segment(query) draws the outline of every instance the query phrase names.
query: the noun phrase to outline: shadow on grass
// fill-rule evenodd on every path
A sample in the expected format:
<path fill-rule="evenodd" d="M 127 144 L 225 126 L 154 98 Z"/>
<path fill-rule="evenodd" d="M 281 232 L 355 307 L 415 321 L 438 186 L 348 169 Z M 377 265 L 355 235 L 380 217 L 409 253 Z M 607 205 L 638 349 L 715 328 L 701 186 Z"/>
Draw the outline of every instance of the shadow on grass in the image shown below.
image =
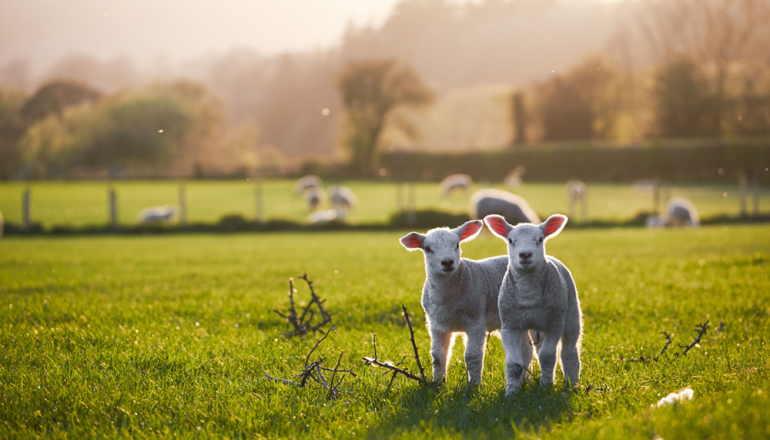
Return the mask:
<path fill-rule="evenodd" d="M 571 392 L 563 389 L 559 385 L 549 388 L 540 387 L 539 381 L 532 380 L 515 396 L 505 398 L 503 389 L 491 394 L 468 386 L 461 386 L 451 389 L 434 390 L 423 387 L 414 387 L 403 393 L 397 406 L 398 410 L 370 430 L 368 438 L 387 438 L 400 434 L 408 433 L 418 437 L 425 435 L 456 432 L 472 438 L 497 437 L 513 437 L 518 431 L 530 432 L 549 431 L 552 425 L 571 418 L 570 400 Z"/>

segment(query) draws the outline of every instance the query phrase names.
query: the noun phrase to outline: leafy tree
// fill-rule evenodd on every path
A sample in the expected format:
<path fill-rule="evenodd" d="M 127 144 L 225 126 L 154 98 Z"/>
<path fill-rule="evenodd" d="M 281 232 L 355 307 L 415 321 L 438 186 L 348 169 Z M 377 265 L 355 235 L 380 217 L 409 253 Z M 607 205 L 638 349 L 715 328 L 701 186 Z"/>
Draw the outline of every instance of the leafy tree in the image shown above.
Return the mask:
<path fill-rule="evenodd" d="M 39 88 L 36 92 L 24 105 L 21 110 L 21 113 L 28 121 L 33 122 L 41 120 L 52 114 L 59 118 L 63 116 L 64 110 L 68 107 L 77 105 L 85 102 L 92 103 L 98 101 L 101 97 L 100 93 L 86 85 L 77 82 L 66 80 L 56 80 L 46 84 Z"/>
<path fill-rule="evenodd" d="M 20 95 L 8 92 L 0 89 L 0 179 L 9 179 L 19 167 L 21 163 L 21 151 L 18 144 L 26 129 L 26 125 L 20 113 L 20 108 L 23 101 Z"/>
<path fill-rule="evenodd" d="M 709 86 L 695 61 L 688 57 L 681 56 L 661 67 L 655 78 L 654 94 L 656 123 L 658 134 L 664 137 L 693 137 L 717 134 L 718 124 L 712 111 L 713 102 L 708 93 Z"/>
<path fill-rule="evenodd" d="M 615 92 L 615 84 L 617 76 L 609 64 L 602 57 L 589 57 L 564 75 L 558 75 L 539 87 L 540 110 L 545 140 L 563 140 L 605 138 L 610 135 L 620 102 L 619 97 Z"/>
<path fill-rule="evenodd" d="M 432 93 L 413 70 L 392 60 L 371 60 L 350 63 L 345 67 L 340 77 L 339 86 L 347 113 L 348 128 L 349 132 L 345 143 L 351 154 L 350 165 L 365 175 L 371 175 L 375 168 L 375 155 L 380 135 L 392 110 L 401 105 L 417 105 L 429 102 L 432 98 Z"/>

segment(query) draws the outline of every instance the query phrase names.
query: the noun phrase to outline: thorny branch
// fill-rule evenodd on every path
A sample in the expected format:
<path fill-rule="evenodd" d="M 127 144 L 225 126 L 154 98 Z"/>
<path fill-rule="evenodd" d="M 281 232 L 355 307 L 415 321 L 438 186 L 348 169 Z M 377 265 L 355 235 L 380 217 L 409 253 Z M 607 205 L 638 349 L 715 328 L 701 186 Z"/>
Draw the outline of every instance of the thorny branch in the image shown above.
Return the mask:
<path fill-rule="evenodd" d="M 694 327 L 699 331 L 698 335 L 692 343 L 685 348 L 681 355 L 686 355 L 689 350 L 699 343 L 702 337 L 706 333 L 709 323 L 708 319 L 704 324 L 698 324 Z"/>
<path fill-rule="evenodd" d="M 648 359 L 641 355 L 638 359 L 624 359 L 621 354 L 620 359 L 621 361 L 633 363 L 635 362 L 644 363 L 648 363 L 651 361 L 657 362 L 660 358 L 667 350 L 672 343 L 671 335 L 664 331 L 662 333 L 666 338 L 667 340 L 659 355 Z M 688 351 L 700 342 L 702 337 L 706 332 L 709 325 L 709 320 L 702 324 L 698 324 L 695 326 L 698 332 L 698 335 L 690 345 L 685 346 L 677 342 L 677 346 L 683 349 L 682 353 L 677 353 L 673 356 L 677 357 L 681 355 L 686 355 Z"/>
<path fill-rule="evenodd" d="M 393 382 L 398 374 L 403 375 L 408 378 L 414 380 L 423 385 L 431 384 L 426 378 L 420 360 L 416 343 L 414 337 L 414 333 L 409 319 L 409 315 L 406 307 L 402 305 L 403 313 L 410 331 L 411 342 L 414 350 L 415 358 L 418 367 L 420 371 L 420 377 L 408 371 L 408 367 L 399 368 L 403 363 L 406 358 L 406 355 L 398 364 L 394 364 L 388 361 L 380 361 L 377 354 L 376 335 L 372 334 L 372 340 L 374 355 L 373 357 L 366 357 L 362 358 L 367 366 L 373 365 L 387 369 L 392 372 L 391 380 L 388 386 L 389 391 Z"/>
<path fill-rule="evenodd" d="M 340 392 L 349 392 L 338 389 L 347 374 L 357 377 L 352 370 L 340 368 L 341 359 L 344 352 L 340 354 L 336 366 L 332 369 L 323 367 L 324 358 L 320 358 L 310 363 L 310 357 L 316 349 L 328 336 L 333 331 L 337 332 L 332 325 L 322 338 L 317 341 L 306 357 L 304 370 L 300 373 L 292 377 L 298 380 L 294 381 L 275 377 L 268 374 L 264 374 L 265 377 L 271 380 L 289 385 L 293 385 L 304 388 L 310 380 L 318 384 L 328 391 L 327 398 L 332 400 L 337 398 Z M 332 372 L 332 380 L 328 382 L 324 376 L 323 371 Z M 335 383 L 336 378 L 338 373 L 342 374 L 339 380 Z"/>
<path fill-rule="evenodd" d="M 420 375 L 423 381 L 426 382 L 424 371 L 419 358 L 418 349 L 415 341 L 413 328 L 412 328 L 408 312 L 405 306 L 402 304 L 403 313 L 410 331 L 411 342 L 414 350 L 416 362 L 419 370 L 420 371 Z"/>
<path fill-rule="evenodd" d="M 319 330 L 325 325 L 331 323 L 331 314 L 326 311 L 323 306 L 325 300 L 321 300 L 315 292 L 313 286 L 313 282 L 309 280 L 306 273 L 299 278 L 305 281 L 308 285 L 311 295 L 311 299 L 305 307 L 300 315 L 297 313 L 293 296 L 295 290 L 293 284 L 293 278 L 290 278 L 289 298 L 290 302 L 290 308 L 288 314 L 284 314 L 277 310 L 273 311 L 282 317 L 293 326 L 293 330 L 285 333 L 286 338 L 296 335 L 305 335 L 310 332 L 314 332 Z M 322 319 L 317 324 L 313 325 L 312 322 L 315 312 L 310 308 L 315 304 L 319 311 Z"/>

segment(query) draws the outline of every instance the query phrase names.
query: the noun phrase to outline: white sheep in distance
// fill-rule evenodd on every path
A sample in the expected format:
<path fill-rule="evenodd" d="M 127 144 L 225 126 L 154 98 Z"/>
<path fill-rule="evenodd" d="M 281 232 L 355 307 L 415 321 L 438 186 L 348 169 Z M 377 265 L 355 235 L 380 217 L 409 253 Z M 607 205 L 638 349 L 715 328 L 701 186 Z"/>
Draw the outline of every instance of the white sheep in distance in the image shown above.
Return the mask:
<path fill-rule="evenodd" d="M 161 206 L 149 207 L 141 210 L 139 214 L 139 220 L 143 223 L 169 222 L 177 213 L 178 209 L 176 206 L 167 205 L 165 206 Z"/>
<path fill-rule="evenodd" d="M 577 217 L 576 212 L 576 205 L 579 203 L 581 207 L 581 219 L 585 220 L 587 217 L 587 186 L 582 181 L 575 179 L 567 181 L 566 188 L 569 201 L 570 217 Z"/>
<path fill-rule="evenodd" d="M 333 186 L 329 188 L 328 193 L 333 208 L 340 210 L 351 210 L 357 206 L 358 202 L 357 198 L 351 189 L 344 186 Z"/>
<path fill-rule="evenodd" d="M 579 381 L 581 364 L 579 351 L 582 332 L 582 315 L 574 281 L 570 272 L 565 265 L 558 260 L 546 254 L 545 241 L 559 234 L 567 221 L 567 216 L 555 214 L 539 225 L 523 224 L 514 227 L 507 223 L 503 217 L 495 215 L 485 217 L 486 224 L 494 234 L 507 241 L 509 264 L 499 292 L 499 307 L 501 318 L 501 336 L 505 352 L 506 395 L 510 395 L 519 390 L 532 361 L 532 347 L 523 342 L 528 331 L 536 331 L 540 346 L 536 349 L 541 372 L 541 383 L 546 386 L 553 384 L 558 345 L 562 347 L 558 357 L 567 383 L 573 386 Z"/>
<path fill-rule="evenodd" d="M 328 223 L 333 221 L 340 220 L 344 221 L 345 217 L 345 211 L 340 209 L 328 209 L 314 212 L 310 214 L 309 219 L 310 224 L 317 224 Z"/>
<path fill-rule="evenodd" d="M 506 176 L 504 180 L 504 183 L 506 187 L 514 188 L 518 188 L 522 183 L 523 176 L 526 172 L 526 167 L 519 165 Z"/>
<path fill-rule="evenodd" d="M 514 225 L 521 223 L 540 223 L 540 219 L 523 198 L 508 192 L 500 190 L 487 188 L 480 190 L 473 195 L 470 200 L 470 217 L 473 219 L 482 219 L 488 215 L 494 214 L 501 215 L 510 223 Z"/>
<path fill-rule="evenodd" d="M 477 261 L 461 258 L 460 243 L 471 240 L 477 236 L 483 227 L 483 221 L 470 221 L 455 229 L 443 228 L 432 229 L 426 234 L 411 232 L 399 240 L 408 251 L 422 250 L 424 254 L 426 277 L 422 292 L 421 302 L 426 315 L 426 321 L 431 339 L 431 351 L 434 381 L 441 381 L 446 375 L 454 334 L 465 333 L 465 359 L 469 381 L 477 384 L 481 381 L 487 332 L 500 330 L 500 317 L 497 298 L 508 263 L 507 256 L 499 256 Z"/>
<path fill-rule="evenodd" d="M 680 226 L 686 226 L 697 227 L 699 224 L 699 214 L 694 204 L 688 199 L 680 197 L 674 197 L 669 200 L 666 205 L 666 212 L 663 217 L 652 216 L 647 219 L 647 227 L 671 226 L 675 227 Z"/>
<path fill-rule="evenodd" d="M 326 193 L 322 188 L 318 187 L 311 187 L 306 190 L 304 194 L 305 195 L 305 199 L 311 212 L 316 211 L 322 202 L 326 197 Z"/>
<path fill-rule="evenodd" d="M 296 196 L 302 195 L 306 191 L 313 188 L 322 188 L 322 183 L 321 179 L 317 176 L 313 175 L 308 175 L 299 179 L 295 184 L 293 189 Z"/>
<path fill-rule="evenodd" d="M 440 186 L 441 193 L 445 196 L 449 196 L 453 191 L 457 190 L 466 191 L 470 189 L 473 183 L 472 179 L 469 175 L 465 174 L 454 174 L 449 176 L 448 176 L 441 181 Z"/>

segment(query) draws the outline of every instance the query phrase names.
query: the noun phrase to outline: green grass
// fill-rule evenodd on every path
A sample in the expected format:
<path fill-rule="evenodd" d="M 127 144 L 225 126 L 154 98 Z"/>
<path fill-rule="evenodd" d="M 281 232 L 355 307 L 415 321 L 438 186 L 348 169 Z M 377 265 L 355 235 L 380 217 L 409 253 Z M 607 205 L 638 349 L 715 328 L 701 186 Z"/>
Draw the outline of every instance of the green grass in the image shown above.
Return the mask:
<path fill-rule="evenodd" d="M 49 228 L 55 225 L 78 226 L 107 224 L 109 216 L 107 182 L 41 182 L 31 184 L 32 211 L 31 218 Z M 250 219 L 255 218 L 255 182 L 243 180 L 239 181 L 194 181 L 186 183 L 188 198 L 188 220 L 192 222 L 216 222 L 225 214 L 238 213 Z M 629 185 L 595 184 L 589 186 L 588 217 L 595 220 L 628 220 L 639 212 L 652 210 L 652 193 L 637 191 Z M 138 223 L 138 212 L 145 207 L 178 203 L 178 181 L 127 181 L 114 184 L 118 194 L 120 222 L 127 225 Z M 394 183 L 354 181 L 345 183 L 358 195 L 360 206 L 352 212 L 349 220 L 354 223 L 381 223 L 387 221 L 390 215 L 398 209 L 396 187 Z M 738 186 L 707 185 L 703 186 L 673 186 L 669 196 L 683 196 L 693 200 L 703 218 L 723 214 L 736 215 L 740 212 Z M 303 200 L 292 195 L 293 180 L 265 180 L 263 184 L 264 214 L 267 219 L 284 219 L 304 221 L 309 213 Z M 553 184 L 527 184 L 517 190 L 542 217 L 558 212 L 568 213 L 568 203 L 563 183 Z M 415 190 L 417 209 L 436 209 L 454 212 L 467 212 L 471 193 L 481 188 L 479 184 L 474 185 L 473 191 L 463 194 L 458 193 L 448 198 L 441 196 L 436 183 L 418 183 Z M 22 222 L 21 201 L 25 183 L 0 183 L 0 209 L 7 221 Z M 770 205 L 770 191 L 761 194 L 760 208 L 767 212 Z M 407 200 L 407 192 L 404 186 L 402 200 Z"/>
<path fill-rule="evenodd" d="M 583 372 L 579 391 L 564 390 L 559 372 L 555 389 L 544 389 L 531 382 L 514 398 L 504 399 L 503 351 L 499 339 L 491 339 L 481 390 L 466 388 L 461 341 L 455 347 L 445 388 L 435 392 L 399 378 L 388 394 L 388 377 L 362 364 L 361 357 L 371 355 L 371 334 L 377 333 L 380 357 L 395 360 L 412 352 L 399 306 L 403 303 L 415 314 L 416 339 L 427 365 L 429 341 L 418 297 L 424 274 L 421 254 L 405 252 L 397 242 L 398 233 L 290 233 L 250 235 L 47 238 L 2 238 L 0 249 L 0 438 L 132 436 L 136 437 L 377 438 L 500 438 L 521 435 L 526 438 L 754 438 L 770 438 L 770 348 L 768 328 L 770 321 L 770 226 L 708 227 L 692 230 L 572 230 L 568 228 L 548 245 L 548 251 L 572 268 L 584 311 Z M 318 385 L 300 389 L 266 380 L 264 374 L 288 378 L 300 371 L 315 338 L 283 338 L 288 325 L 270 310 L 287 306 L 288 277 L 308 273 L 333 316 L 337 331 L 318 350 L 330 363 L 344 350 L 343 365 L 353 367 L 358 376 L 344 385 L 354 393 L 331 403 Z M 480 258 L 504 252 L 504 243 L 486 233 L 463 247 L 465 257 Z M 650 409 L 660 397 L 687 386 L 695 389 L 694 401 L 673 407 Z M 700 343 L 686 357 L 674 358 L 678 344 L 692 342 L 694 325 L 707 319 L 713 324 Z M 661 331 L 673 333 L 674 344 L 658 363 L 630 363 L 619 360 L 657 355 L 665 341 Z M 307 301 L 305 285 L 298 285 L 298 300 Z M 608 392 L 584 391 L 588 385 L 608 388 Z"/>

